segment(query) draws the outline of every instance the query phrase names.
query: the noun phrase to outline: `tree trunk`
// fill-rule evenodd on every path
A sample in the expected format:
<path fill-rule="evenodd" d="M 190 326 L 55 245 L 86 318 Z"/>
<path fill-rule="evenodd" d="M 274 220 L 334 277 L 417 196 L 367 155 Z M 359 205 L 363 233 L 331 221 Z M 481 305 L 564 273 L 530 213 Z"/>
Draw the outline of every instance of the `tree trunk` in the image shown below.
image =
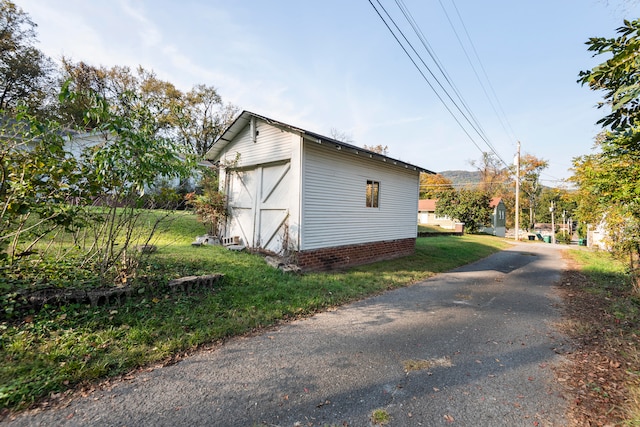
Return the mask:
<path fill-rule="evenodd" d="M 529 209 L 529 217 L 530 215 L 529 222 L 529 226 L 530 230 L 533 230 L 534 228 L 534 220 L 533 207 L 530 206 Z"/>
<path fill-rule="evenodd" d="M 634 255 L 640 260 L 640 248 L 636 248 L 635 255 L 633 251 L 630 251 L 630 267 L 631 277 L 633 289 L 634 294 L 640 296 L 640 271 L 634 266 L 638 263 L 634 262 Z"/>

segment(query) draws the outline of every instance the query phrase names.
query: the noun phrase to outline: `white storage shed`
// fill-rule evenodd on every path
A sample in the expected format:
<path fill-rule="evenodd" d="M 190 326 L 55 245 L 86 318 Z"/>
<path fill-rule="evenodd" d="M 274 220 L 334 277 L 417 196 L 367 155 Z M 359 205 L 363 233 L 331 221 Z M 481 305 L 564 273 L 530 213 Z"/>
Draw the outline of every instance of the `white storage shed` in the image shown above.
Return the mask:
<path fill-rule="evenodd" d="M 331 269 L 407 255 L 414 252 L 417 232 L 416 218 L 418 206 L 420 172 L 434 173 L 423 168 L 249 112 L 244 110 L 214 144 L 205 157 L 220 167 L 220 189 L 227 194 L 229 215 L 221 234 L 226 237 L 238 236 L 247 247 L 294 258 L 295 262 L 304 269 Z"/>

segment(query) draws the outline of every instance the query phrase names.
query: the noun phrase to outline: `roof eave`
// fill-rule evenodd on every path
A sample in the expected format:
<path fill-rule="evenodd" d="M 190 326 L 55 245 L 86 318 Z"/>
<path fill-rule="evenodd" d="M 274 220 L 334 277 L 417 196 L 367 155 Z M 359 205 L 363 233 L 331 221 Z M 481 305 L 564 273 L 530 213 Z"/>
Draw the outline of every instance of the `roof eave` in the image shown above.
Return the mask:
<path fill-rule="evenodd" d="M 345 150 L 358 155 L 365 155 L 372 159 L 375 158 L 389 164 L 424 173 L 433 174 L 437 174 L 430 170 L 359 147 L 331 138 L 293 126 L 244 110 L 213 144 L 211 148 L 205 155 L 205 159 L 211 161 L 215 160 L 229 143 L 234 139 L 237 134 L 249 124 L 251 117 L 255 117 L 266 122 L 279 127 L 284 128 L 300 135 L 307 140 L 322 144 L 334 144 L 336 148 Z"/>

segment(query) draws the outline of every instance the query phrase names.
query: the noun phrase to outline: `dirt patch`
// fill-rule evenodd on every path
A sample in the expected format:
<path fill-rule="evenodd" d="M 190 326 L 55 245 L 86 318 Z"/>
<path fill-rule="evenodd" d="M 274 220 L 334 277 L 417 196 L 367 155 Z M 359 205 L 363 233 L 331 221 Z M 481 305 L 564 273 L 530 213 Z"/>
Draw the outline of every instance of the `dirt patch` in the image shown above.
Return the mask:
<path fill-rule="evenodd" d="M 627 291 L 615 288 L 607 289 L 608 295 L 589 291 L 590 283 L 588 278 L 580 272 L 577 264 L 567 257 L 568 268 L 562 275 L 559 291 L 564 301 L 564 315 L 560 328 L 572 341 L 574 347 L 567 355 L 568 362 L 556 368 L 556 379 L 567 387 L 566 395 L 569 400 L 569 412 L 567 417 L 572 426 L 611 426 L 620 425 L 626 417 L 630 399 L 633 399 L 629 387 L 638 383 L 638 371 L 640 367 L 637 356 L 640 342 L 636 333 L 638 326 L 614 316 L 611 312 L 612 302 L 618 298 L 628 298 Z"/>

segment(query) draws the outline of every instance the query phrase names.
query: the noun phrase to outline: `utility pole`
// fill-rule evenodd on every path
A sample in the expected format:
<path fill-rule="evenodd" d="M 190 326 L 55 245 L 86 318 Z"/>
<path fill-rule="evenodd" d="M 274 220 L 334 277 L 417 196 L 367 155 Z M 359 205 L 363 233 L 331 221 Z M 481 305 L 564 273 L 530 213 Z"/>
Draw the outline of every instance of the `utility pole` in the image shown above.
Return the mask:
<path fill-rule="evenodd" d="M 551 232 L 552 232 L 551 242 L 554 244 L 556 243 L 555 234 L 555 210 L 554 201 L 551 201 L 551 205 L 550 209 L 552 222 L 552 228 Z"/>
<path fill-rule="evenodd" d="M 520 182 L 520 141 L 517 142 L 516 166 L 515 204 L 515 240 L 519 242 L 519 231 L 520 225 L 519 220 L 520 208 L 519 204 Z"/>

